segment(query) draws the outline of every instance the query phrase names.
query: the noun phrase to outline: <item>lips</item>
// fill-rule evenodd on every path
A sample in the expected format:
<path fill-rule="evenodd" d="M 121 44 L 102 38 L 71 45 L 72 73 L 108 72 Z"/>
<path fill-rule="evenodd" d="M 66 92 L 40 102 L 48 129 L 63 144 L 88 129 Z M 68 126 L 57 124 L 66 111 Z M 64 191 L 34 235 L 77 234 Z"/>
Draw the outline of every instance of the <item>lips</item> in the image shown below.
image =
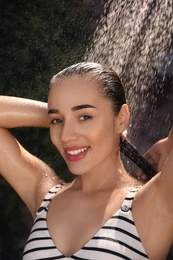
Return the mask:
<path fill-rule="evenodd" d="M 88 151 L 89 147 L 69 147 L 71 148 L 66 148 L 64 149 L 65 151 L 66 156 L 69 161 L 77 161 L 83 158 L 84 158 Z"/>

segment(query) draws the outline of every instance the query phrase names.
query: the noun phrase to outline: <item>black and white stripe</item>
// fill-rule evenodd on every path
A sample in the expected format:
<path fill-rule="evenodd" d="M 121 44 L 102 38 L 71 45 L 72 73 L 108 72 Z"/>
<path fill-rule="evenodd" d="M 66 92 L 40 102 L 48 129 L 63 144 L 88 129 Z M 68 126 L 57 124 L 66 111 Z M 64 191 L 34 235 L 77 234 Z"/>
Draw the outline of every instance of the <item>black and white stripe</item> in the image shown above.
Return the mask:
<path fill-rule="evenodd" d="M 38 211 L 36 220 L 34 221 L 32 229 L 24 250 L 23 256 L 23 260 L 47 260 L 60 259 L 93 260 L 118 260 L 122 259 L 129 260 L 144 260 L 149 259 L 143 247 L 136 229 L 133 219 L 131 210 L 131 206 L 133 201 L 134 196 L 139 188 L 137 187 L 130 191 L 124 200 L 121 207 L 106 223 L 95 235 L 90 241 L 83 246 L 80 250 L 70 257 L 65 256 L 57 249 L 52 240 L 49 233 L 47 226 L 46 218 L 47 212 L 47 207 L 53 197 L 56 193 L 58 189 L 65 185 L 58 185 L 49 191 L 45 197 Z"/>

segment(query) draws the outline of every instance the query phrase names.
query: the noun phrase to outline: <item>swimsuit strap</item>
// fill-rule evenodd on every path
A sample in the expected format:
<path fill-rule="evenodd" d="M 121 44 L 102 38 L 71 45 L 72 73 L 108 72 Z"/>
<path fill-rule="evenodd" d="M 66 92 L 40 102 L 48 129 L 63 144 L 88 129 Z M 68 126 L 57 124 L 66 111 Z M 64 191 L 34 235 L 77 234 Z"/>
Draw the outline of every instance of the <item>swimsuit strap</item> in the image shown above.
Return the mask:
<path fill-rule="evenodd" d="M 56 194 L 58 190 L 62 188 L 62 187 L 66 185 L 66 183 L 62 183 L 60 184 L 59 184 L 51 188 L 45 196 L 36 214 L 37 216 L 41 214 L 42 214 L 43 211 L 47 211 L 47 208 L 49 204 L 53 198 Z"/>
<path fill-rule="evenodd" d="M 132 210 L 132 205 L 134 197 L 137 192 L 142 186 L 136 186 L 138 187 L 134 187 L 133 189 L 129 191 L 123 202 L 121 206 L 121 211 L 124 212 L 124 213 Z"/>
<path fill-rule="evenodd" d="M 68 184 L 64 183 L 61 183 L 51 188 L 46 195 L 43 200 L 36 214 L 37 216 L 41 214 L 42 214 L 43 211 L 46 211 L 47 213 L 47 208 L 49 204 L 53 198 L 56 194 L 58 190 L 62 188 L 64 186 Z M 142 186 L 139 186 L 135 187 L 128 193 L 123 202 L 121 206 L 121 211 L 125 213 L 126 212 L 131 211 L 131 208 L 134 197 L 136 193 L 141 187 Z"/>

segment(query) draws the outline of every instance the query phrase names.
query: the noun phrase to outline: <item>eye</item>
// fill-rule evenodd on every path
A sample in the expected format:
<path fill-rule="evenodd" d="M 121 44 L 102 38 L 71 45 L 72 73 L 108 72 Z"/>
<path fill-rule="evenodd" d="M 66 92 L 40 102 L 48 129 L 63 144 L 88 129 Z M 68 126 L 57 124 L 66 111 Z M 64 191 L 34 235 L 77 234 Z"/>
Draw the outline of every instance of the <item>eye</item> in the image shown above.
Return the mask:
<path fill-rule="evenodd" d="M 92 117 L 88 115 L 83 115 L 79 117 L 80 121 L 85 121 L 91 119 Z"/>
<path fill-rule="evenodd" d="M 53 119 L 48 123 L 53 125 L 63 123 L 63 120 L 62 120 L 58 118 L 55 118 Z"/>

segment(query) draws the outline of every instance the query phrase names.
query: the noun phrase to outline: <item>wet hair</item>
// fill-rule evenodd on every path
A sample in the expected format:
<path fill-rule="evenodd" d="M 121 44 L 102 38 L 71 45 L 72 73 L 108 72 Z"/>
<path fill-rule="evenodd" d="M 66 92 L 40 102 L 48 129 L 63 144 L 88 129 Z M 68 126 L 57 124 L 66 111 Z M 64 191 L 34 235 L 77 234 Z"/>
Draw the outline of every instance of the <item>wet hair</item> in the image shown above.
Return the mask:
<path fill-rule="evenodd" d="M 111 101 L 114 115 L 118 115 L 122 105 L 126 103 L 126 100 L 124 88 L 119 77 L 115 71 L 109 67 L 97 63 L 91 62 L 82 62 L 73 65 L 64 69 L 55 75 L 52 79 L 50 83 L 50 87 L 58 83 L 62 80 L 69 77 L 76 76 L 80 77 L 87 78 L 95 83 L 98 88 L 99 92 L 103 97 L 108 99 Z M 139 153 L 135 147 L 126 139 L 124 140 L 120 137 L 120 151 L 131 160 L 140 168 L 144 171 L 149 180 L 155 173 L 155 172 L 148 163 Z"/>
<path fill-rule="evenodd" d="M 55 84 L 62 79 L 73 76 L 77 76 L 87 78 L 95 83 L 95 84 L 98 88 L 100 94 L 105 98 L 106 98 L 110 99 L 113 106 L 113 113 L 117 116 L 119 112 L 122 106 L 122 105 L 126 103 L 125 92 L 120 80 L 118 76 L 114 70 L 106 66 L 101 65 L 97 63 L 87 62 L 83 62 L 81 63 L 75 64 L 69 67 L 68 67 L 61 71 L 52 78 L 50 85 L 54 85 Z"/>

